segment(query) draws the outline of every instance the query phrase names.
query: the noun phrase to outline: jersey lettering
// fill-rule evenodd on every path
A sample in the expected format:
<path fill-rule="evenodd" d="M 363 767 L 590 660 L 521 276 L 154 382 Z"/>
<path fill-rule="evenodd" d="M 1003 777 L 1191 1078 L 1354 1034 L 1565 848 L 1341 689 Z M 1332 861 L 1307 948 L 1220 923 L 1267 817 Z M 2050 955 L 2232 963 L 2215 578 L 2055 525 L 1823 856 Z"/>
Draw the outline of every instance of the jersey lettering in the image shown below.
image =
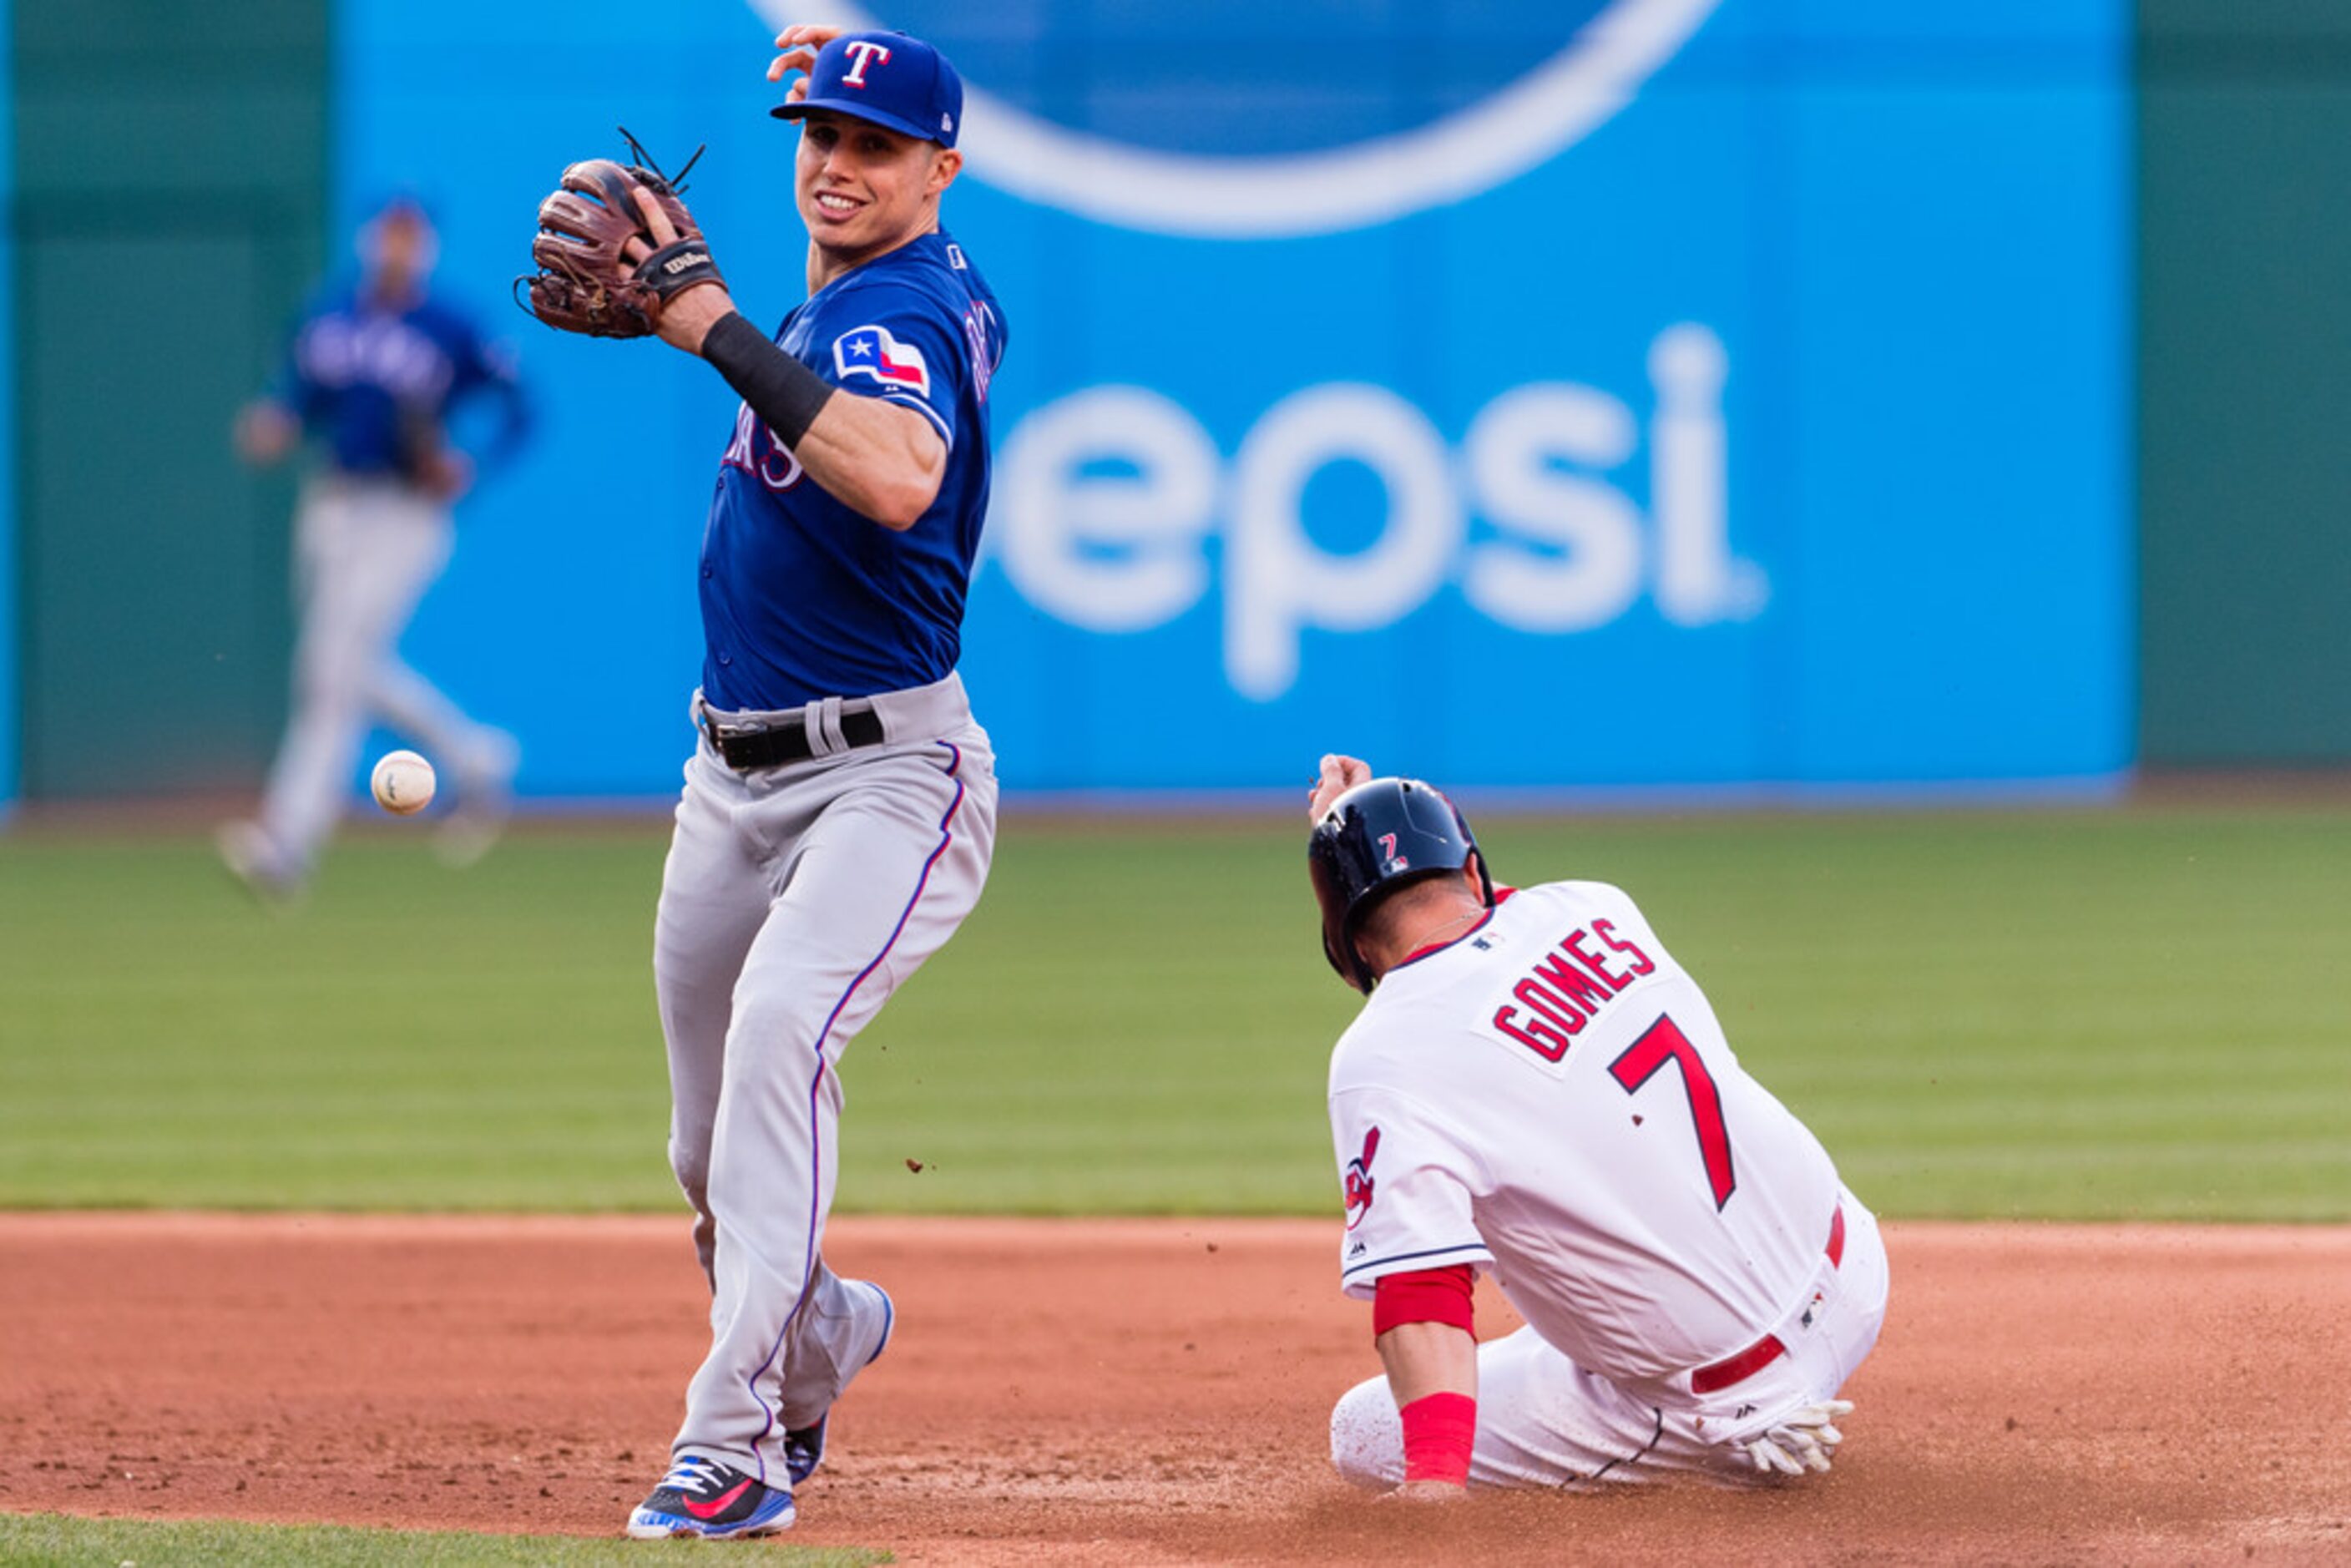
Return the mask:
<path fill-rule="evenodd" d="M 1583 1017 L 1596 1016 L 1602 1006 L 1614 998 L 1614 988 L 1595 982 L 1594 978 L 1554 952 L 1537 962 L 1531 981 L 1549 988 L 1561 1006 Z M 1575 939 L 1583 935 L 1580 930 L 1561 946 L 1569 950 Z"/>
<path fill-rule="evenodd" d="M 1605 946 L 1627 957 L 1633 973 L 1636 977 L 1655 972 L 1656 964 L 1639 946 L 1616 936 L 1614 923 L 1604 918 L 1592 921 L 1591 930 Z"/>
<path fill-rule="evenodd" d="M 1572 1035 L 1574 1030 L 1562 1030 L 1539 1016 L 1530 1016 L 1520 1022 L 1518 1007 L 1505 1003 L 1496 1012 L 1491 1019 L 1495 1028 L 1530 1049 L 1548 1061 L 1556 1062 L 1562 1059 L 1573 1043 Z M 1583 1022 L 1579 1017 L 1574 1029 L 1580 1030 Z"/>
<path fill-rule="evenodd" d="M 739 406 L 734 431 L 722 463 L 756 476 L 770 492 L 782 493 L 796 486 L 804 473 L 797 458 L 773 436 L 771 430 L 745 403 Z"/>
<path fill-rule="evenodd" d="M 299 370 L 309 380 L 331 389 L 371 384 L 401 402 L 435 401 L 448 390 L 455 373 L 448 355 L 430 337 L 395 318 L 324 317 L 302 333 L 296 350 Z"/>
<path fill-rule="evenodd" d="M 1588 971 L 1609 988 L 1608 996 L 1620 991 L 1631 983 L 1629 978 L 1620 979 L 1607 969 L 1599 958 L 1585 951 L 1583 946 L 1587 937 L 1587 932 L 1579 928 L 1562 943 L 1562 950 L 1571 956 Z"/>
<path fill-rule="evenodd" d="M 1719 1212 L 1726 1205 L 1736 1186 L 1729 1143 L 1718 1087 L 1695 1046 L 1669 1016 L 1661 1015 L 1654 1025 L 1610 1065 L 1610 1071 L 1630 1095 L 1635 1093 L 1670 1061 L 1679 1066 L 1706 1174 Z"/>
<path fill-rule="evenodd" d="M 976 399 L 984 404 L 987 400 L 996 358 L 988 343 L 988 324 L 992 315 L 984 304 L 976 302 L 963 315 L 961 319 L 970 357 Z M 956 258 L 955 265 L 961 267 L 960 252 L 951 246 L 949 251 Z"/>
<path fill-rule="evenodd" d="M 1617 936 L 1613 923 L 1601 919 L 1570 932 L 1515 982 L 1510 994 L 1514 1000 L 1501 1004 L 1490 1018 L 1495 1029 L 1552 1063 L 1562 1060 L 1573 1040 L 1614 997 L 1630 987 L 1635 978 L 1656 972 L 1656 963 L 1633 943 Z M 1604 955 L 1590 951 L 1585 945 L 1594 937 L 1605 947 L 1622 956 L 1629 972 L 1621 976 L 1608 967 Z M 1383 835 L 1383 850 L 1393 851 L 1393 835 Z"/>
<path fill-rule="evenodd" d="M 1590 1015 L 1563 1000 L 1558 993 L 1531 977 L 1520 980 L 1511 993 L 1519 1001 L 1570 1036 L 1581 1033 Z"/>

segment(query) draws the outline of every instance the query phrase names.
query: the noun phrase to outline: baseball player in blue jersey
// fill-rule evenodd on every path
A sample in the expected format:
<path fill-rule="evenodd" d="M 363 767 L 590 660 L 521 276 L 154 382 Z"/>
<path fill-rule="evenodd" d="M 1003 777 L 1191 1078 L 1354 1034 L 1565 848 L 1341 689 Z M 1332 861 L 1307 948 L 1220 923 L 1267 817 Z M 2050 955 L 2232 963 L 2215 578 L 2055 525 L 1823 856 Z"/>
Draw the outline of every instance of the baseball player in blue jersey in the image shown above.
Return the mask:
<path fill-rule="evenodd" d="M 300 620 L 291 715 L 257 820 L 225 825 L 218 844 L 230 869 L 256 893 L 275 900 L 298 894 L 337 823 L 369 723 L 378 719 L 414 740 L 455 775 L 460 809 L 443 826 L 444 851 L 461 862 L 479 855 L 502 818 L 517 753 L 510 736 L 474 721 L 397 654 L 397 643 L 419 601 L 446 566 L 453 544 L 452 503 L 471 483 L 475 465 L 446 435 L 451 410 L 473 397 L 495 399 L 503 415 L 482 460 L 489 467 L 511 454 L 528 431 L 528 412 L 511 361 L 486 342 L 467 317 L 427 290 L 437 240 L 428 214 L 411 198 L 389 202 L 360 232 L 364 273 L 356 284 L 328 290 L 302 315 L 272 385 L 239 417 L 236 444 L 248 462 L 267 465 L 284 460 L 309 435 L 322 460 L 305 483 L 294 529 Z"/>
<path fill-rule="evenodd" d="M 713 1291 L 711 1350 L 690 1385 L 668 1471 L 626 1524 L 632 1537 L 756 1535 L 793 1523 L 794 1490 L 822 1457 L 828 1409 L 889 1338 L 893 1308 L 880 1286 L 834 1275 L 820 1250 L 837 1170 L 841 1059 L 851 1040 L 975 907 L 990 861 L 997 796 L 990 749 L 956 674 L 963 609 L 989 487 L 988 387 L 1007 339 L 1001 312 L 971 260 L 939 225 L 939 200 L 958 173 L 962 86 L 937 51 L 904 34 L 797 26 L 781 35 L 769 78 L 807 71 L 777 116 L 800 121 L 794 193 L 808 232 L 807 297 L 771 336 L 740 315 L 707 254 L 651 202 L 626 260 L 655 270 L 680 255 L 710 279 L 665 295 L 655 325 L 664 341 L 709 361 L 744 399 L 725 443 L 701 549 L 700 591 L 707 650 L 693 709 L 700 740 L 687 765 L 657 916 L 654 971 L 674 1095 L 671 1164 L 696 1218 L 695 1239 Z"/>

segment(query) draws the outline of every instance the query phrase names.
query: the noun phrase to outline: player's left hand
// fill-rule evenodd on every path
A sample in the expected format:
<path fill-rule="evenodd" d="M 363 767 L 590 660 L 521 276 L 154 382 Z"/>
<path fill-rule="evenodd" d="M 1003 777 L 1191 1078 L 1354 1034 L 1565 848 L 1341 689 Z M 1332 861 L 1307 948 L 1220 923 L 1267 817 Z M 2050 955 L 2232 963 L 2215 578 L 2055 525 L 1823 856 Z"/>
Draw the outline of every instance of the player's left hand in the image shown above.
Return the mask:
<path fill-rule="evenodd" d="M 696 351 L 708 327 L 734 308 L 706 243 L 672 183 L 653 169 L 597 158 L 574 163 L 564 170 L 559 188 L 541 202 L 530 256 L 539 270 L 517 280 L 528 287 L 528 307 L 544 322 L 559 329 L 594 336 L 629 338 L 658 334 L 680 347 Z M 694 300 L 672 320 L 674 302 Z"/>
<path fill-rule="evenodd" d="M 1809 1471 L 1826 1474 L 1844 1434 L 1834 1423 L 1855 1409 L 1852 1402 L 1834 1399 L 1803 1407 L 1742 1445 L 1759 1471 L 1798 1477 Z"/>
<path fill-rule="evenodd" d="M 1332 800 L 1349 789 L 1373 778 L 1369 765 L 1361 759 L 1339 754 L 1327 754 L 1321 758 L 1319 774 L 1310 792 L 1309 822 L 1319 824 Z"/>
<path fill-rule="evenodd" d="M 794 83 L 787 95 L 787 102 L 797 102 L 805 98 L 808 89 L 807 73 L 813 71 L 817 52 L 845 30 L 840 26 L 821 24 L 798 24 L 787 27 L 775 38 L 775 47 L 783 53 L 769 62 L 766 72 L 768 82 L 780 82 L 787 74 L 795 71 L 803 73 L 801 79 Z"/>
<path fill-rule="evenodd" d="M 698 353 L 709 329 L 737 308 L 725 284 L 714 269 L 708 278 L 665 296 L 653 319 L 655 331 L 664 340 L 690 353 Z M 636 265 L 681 238 L 664 202 L 641 186 L 633 194 L 651 242 L 642 238 L 629 240 L 622 247 L 623 259 Z"/>

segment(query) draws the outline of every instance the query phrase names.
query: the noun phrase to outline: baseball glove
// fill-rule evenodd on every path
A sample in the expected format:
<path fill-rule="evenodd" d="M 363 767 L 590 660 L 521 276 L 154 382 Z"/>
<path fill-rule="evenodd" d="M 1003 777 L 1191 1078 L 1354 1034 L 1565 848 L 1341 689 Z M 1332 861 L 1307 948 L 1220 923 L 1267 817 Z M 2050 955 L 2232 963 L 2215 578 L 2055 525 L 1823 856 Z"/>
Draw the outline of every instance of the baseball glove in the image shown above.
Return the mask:
<path fill-rule="evenodd" d="M 662 305 L 679 292 L 705 282 L 725 283 L 697 225 L 676 193 L 683 187 L 646 166 L 597 159 L 572 163 L 563 171 L 559 188 L 541 202 L 531 255 L 538 272 L 517 278 L 517 287 L 527 289 L 528 308 L 540 320 L 559 329 L 599 337 L 636 338 L 656 331 Z M 667 244 L 658 242 L 637 204 L 640 191 L 664 214 L 676 236 Z M 624 253 L 630 240 L 641 240 L 648 255 L 633 262 Z"/>

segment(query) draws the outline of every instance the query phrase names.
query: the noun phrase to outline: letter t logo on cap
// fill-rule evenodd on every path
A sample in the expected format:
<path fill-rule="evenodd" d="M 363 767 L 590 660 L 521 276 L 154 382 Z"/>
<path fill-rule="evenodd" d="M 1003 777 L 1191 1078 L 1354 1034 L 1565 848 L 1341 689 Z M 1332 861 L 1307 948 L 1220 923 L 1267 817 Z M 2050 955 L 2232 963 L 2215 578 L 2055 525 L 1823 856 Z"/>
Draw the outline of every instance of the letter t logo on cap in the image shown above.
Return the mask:
<path fill-rule="evenodd" d="M 845 85 L 862 89 L 867 86 L 864 74 L 870 63 L 877 62 L 886 64 L 892 56 L 888 47 L 868 40 L 855 40 L 846 46 L 847 52 L 855 57 L 853 66 L 841 78 Z"/>

